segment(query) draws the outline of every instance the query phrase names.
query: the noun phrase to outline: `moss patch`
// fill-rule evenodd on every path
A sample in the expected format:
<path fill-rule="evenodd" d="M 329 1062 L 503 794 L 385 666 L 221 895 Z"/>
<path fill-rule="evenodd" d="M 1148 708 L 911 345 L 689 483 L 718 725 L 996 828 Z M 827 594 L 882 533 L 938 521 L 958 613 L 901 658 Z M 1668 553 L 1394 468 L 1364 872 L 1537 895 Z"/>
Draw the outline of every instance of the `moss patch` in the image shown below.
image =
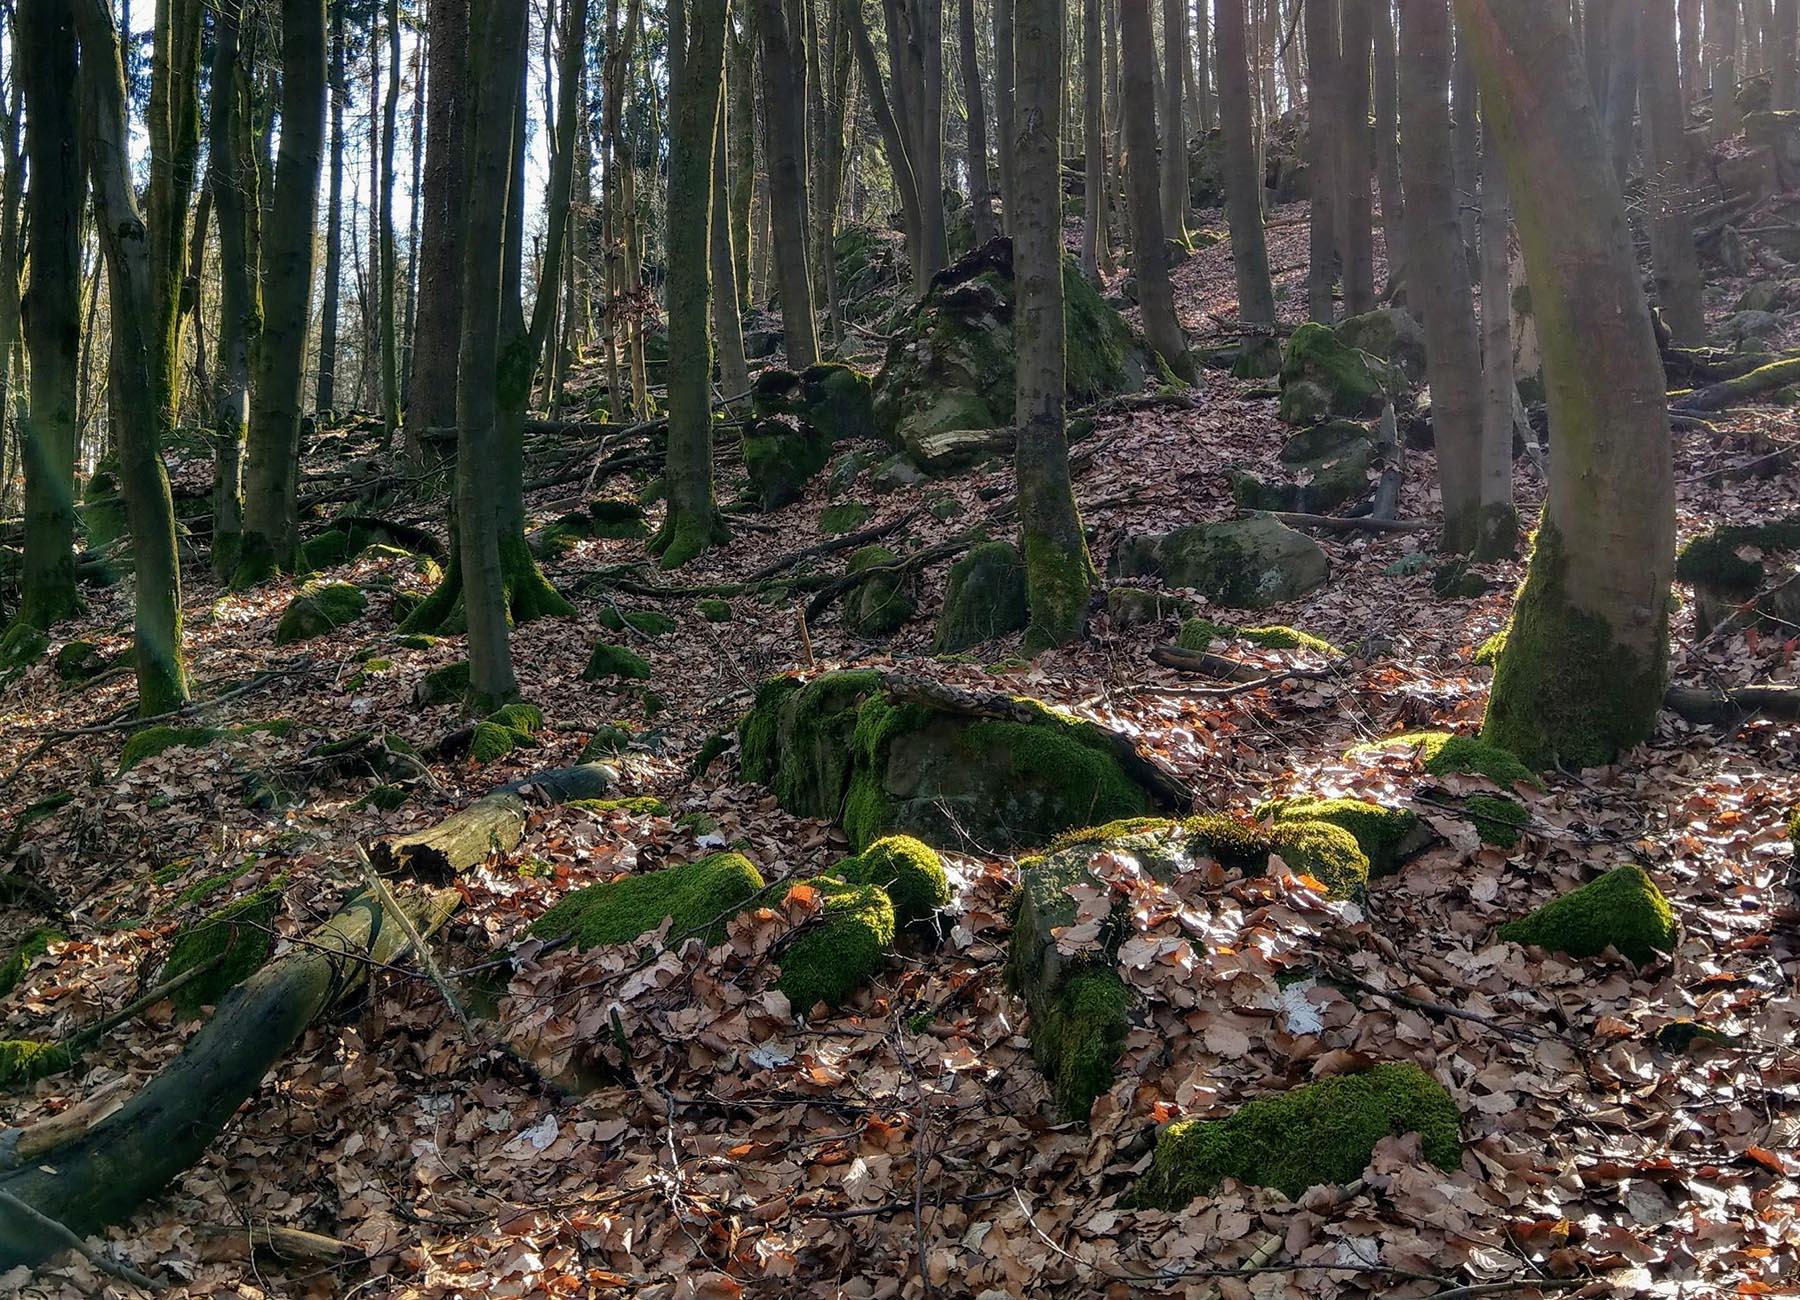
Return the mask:
<path fill-rule="evenodd" d="M 414 702 L 421 706 L 431 706 L 463 703 L 468 696 L 470 685 L 470 665 L 466 659 L 441 666 L 428 672 L 414 689 Z"/>
<path fill-rule="evenodd" d="M 651 666 L 644 658 L 628 648 L 601 641 L 595 644 L 581 678 L 589 681 L 616 678 L 635 680 L 646 680 L 652 676 Z"/>
<path fill-rule="evenodd" d="M 716 623 L 731 622 L 734 616 L 732 607 L 728 601 L 720 598 L 708 598 L 698 601 L 695 607 L 697 613 L 706 621 Z"/>
<path fill-rule="evenodd" d="M 1522 805 L 1506 797 L 1486 794 L 1473 794 L 1464 800 L 1464 810 L 1473 822 L 1483 842 L 1505 848 L 1515 847 L 1529 820 L 1529 814 Z"/>
<path fill-rule="evenodd" d="M 820 531 L 829 535 L 840 535 L 850 533 L 863 526 L 873 514 L 871 507 L 855 502 L 846 502 L 826 507 L 821 513 L 819 519 Z"/>
<path fill-rule="evenodd" d="M 77 640 L 66 643 L 57 651 L 53 661 L 53 668 L 59 680 L 70 685 L 89 680 L 107 669 L 107 659 L 93 642 Z"/>
<path fill-rule="evenodd" d="M 579 948 L 630 942 L 670 921 L 668 940 L 672 945 L 687 937 L 698 937 L 710 946 L 723 941 L 726 923 L 749 904 L 765 886 L 758 870 L 739 853 L 718 853 L 683 865 L 594 885 L 571 893 L 546 912 L 531 928 L 530 933 L 543 939 L 573 936 Z"/>
<path fill-rule="evenodd" d="M 846 618 L 851 628 L 860 636 L 873 639 L 890 635 L 913 616 L 917 606 L 906 588 L 904 574 L 897 572 L 877 572 L 860 583 L 847 605 Z M 848 573 L 860 573 L 897 563 L 900 557 L 884 546 L 872 545 L 855 550 L 848 563 Z"/>
<path fill-rule="evenodd" d="M 1323 654 L 1342 654 L 1340 649 L 1324 639 L 1303 631 L 1283 625 L 1239 628 L 1221 624 L 1202 618 L 1193 618 L 1184 622 L 1176 641 L 1181 647 L 1196 652 L 1204 652 L 1214 640 L 1236 639 L 1266 648 L 1287 650 L 1304 649 Z"/>
<path fill-rule="evenodd" d="M 1319 881 L 1331 898 L 1353 898 L 1365 888 L 1370 874 L 1370 862 L 1352 833 L 1339 825 L 1323 821 L 1284 821 L 1276 822 L 1270 832 L 1272 851 L 1277 852 L 1290 869 Z"/>
<path fill-rule="evenodd" d="M 954 897 L 941 858 L 931 847 L 910 836 L 896 835 L 879 839 L 857 856 L 840 865 L 838 872 L 848 883 L 877 885 L 884 889 L 891 899 L 898 924 L 904 926 L 933 921 L 940 910 L 948 906 Z"/>
<path fill-rule="evenodd" d="M 1461 1161 L 1460 1115 L 1449 1093 L 1419 1066 L 1410 1063 L 1384 1063 L 1360 1074 L 1335 1076 L 1246 1104 L 1221 1121 L 1180 1120 L 1159 1133 L 1153 1165 L 1131 1196 L 1137 1205 L 1174 1210 L 1216 1189 L 1224 1178 L 1277 1189 L 1296 1199 L 1311 1186 L 1349 1183 L 1362 1175 L 1377 1143 L 1387 1136 L 1418 1132 L 1425 1158 L 1442 1169 L 1455 1170 Z"/>
<path fill-rule="evenodd" d="M 1531 913 L 1499 927 L 1497 937 L 1511 942 L 1534 945 L 1580 959 L 1597 956 L 1610 946 L 1639 965 L 1651 961 L 1658 952 L 1673 952 L 1677 931 L 1673 912 L 1666 898 L 1640 866 L 1628 865 L 1613 869 L 1592 882 L 1557 897 Z"/>
<path fill-rule="evenodd" d="M 1025 562 L 1017 548 L 1009 542 L 996 541 L 979 544 L 955 562 L 949 571 L 943 607 L 932 647 L 936 653 L 955 653 L 1026 627 L 1029 619 Z"/>
<path fill-rule="evenodd" d="M 596 728 L 585 745 L 578 760 L 582 763 L 593 762 L 625 752 L 630 746 L 632 739 L 631 733 L 623 727 L 612 725 L 603 725 Z"/>
<path fill-rule="evenodd" d="M 1396 870 L 1419 825 L 1418 814 L 1406 809 L 1392 808 L 1353 798 L 1318 798 L 1302 797 L 1273 801 L 1259 805 L 1255 815 L 1280 822 L 1305 821 L 1329 822 L 1350 833 L 1368 860 L 1369 877 L 1384 877 Z"/>
<path fill-rule="evenodd" d="M 1069 1119 L 1087 1119 L 1095 1100 L 1110 1089 L 1131 1023 L 1132 994 L 1119 976 L 1111 969 L 1091 968 L 1077 972 L 1064 981 L 1052 1003 L 1033 1019 L 1033 1052 L 1045 1072 L 1060 1112 Z"/>
<path fill-rule="evenodd" d="M 639 816 L 668 817 L 670 809 L 662 800 L 653 796 L 631 796 L 612 799 L 587 799 L 570 801 L 563 806 L 602 813 L 620 811 Z"/>
<path fill-rule="evenodd" d="M 285 879 L 279 878 L 263 888 L 229 903 L 184 928 L 178 935 L 159 978 L 164 983 L 190 968 L 218 960 L 213 966 L 181 987 L 172 997 L 178 1013 L 193 1018 L 207 1005 L 216 1005 L 227 992 L 255 972 L 267 958 L 273 946 L 272 924 L 280 907 Z"/>
<path fill-rule="evenodd" d="M 810 883 L 824 892 L 823 917 L 804 926 L 780 957 L 781 973 L 776 986 L 787 996 L 796 1013 L 804 1015 L 819 1002 L 835 1008 L 843 1004 L 882 967 L 893 944 L 896 918 L 892 902 L 881 887 L 820 878 Z"/>
<path fill-rule="evenodd" d="M 0 1087 L 16 1087 L 72 1068 L 76 1058 L 75 1053 L 63 1043 L 32 1040 L 0 1040 Z"/>
<path fill-rule="evenodd" d="M 0 998 L 10 993 L 22 980 L 32 961 L 46 953 L 50 944 L 67 940 L 67 935 L 53 928 L 43 927 L 28 932 L 18 946 L 0 966 Z"/>
<path fill-rule="evenodd" d="M 1455 773 L 1481 775 L 1507 789 L 1520 782 L 1536 787 L 1542 785 L 1535 773 L 1505 748 L 1481 738 L 1445 732 L 1412 732 L 1352 748 L 1350 755 L 1375 753 L 1401 746 L 1413 748 L 1427 773 L 1440 776 Z"/>
<path fill-rule="evenodd" d="M 1365 354 L 1344 342 L 1330 326 L 1309 321 L 1298 328 L 1290 338 L 1282 355 L 1280 415 L 1288 423 L 1305 424 L 1327 415 L 1355 418 L 1369 414 L 1382 395 L 1382 387 Z"/>
<path fill-rule="evenodd" d="M 308 584 L 289 604 L 277 625 L 275 644 L 284 645 L 318 637 L 360 618 L 367 608 L 367 598 L 361 589 L 347 582 Z"/>
<path fill-rule="evenodd" d="M 1800 516 L 1757 525 L 1721 527 L 1692 539 L 1679 552 L 1675 572 L 1678 581 L 1742 599 L 1755 595 L 1767 576 L 1762 552 L 1782 552 L 1800 549 Z"/>

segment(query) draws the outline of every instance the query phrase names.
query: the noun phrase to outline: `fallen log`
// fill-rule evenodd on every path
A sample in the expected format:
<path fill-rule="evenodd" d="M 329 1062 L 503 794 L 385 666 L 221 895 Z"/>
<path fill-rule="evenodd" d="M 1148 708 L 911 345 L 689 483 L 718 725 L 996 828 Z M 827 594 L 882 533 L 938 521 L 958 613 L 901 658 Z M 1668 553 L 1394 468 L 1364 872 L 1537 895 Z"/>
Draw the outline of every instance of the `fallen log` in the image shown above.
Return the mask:
<path fill-rule="evenodd" d="M 1688 721 L 1708 725 L 1734 725 L 1758 714 L 1785 721 L 1800 720 L 1800 686 L 1771 684 L 1762 684 L 1722 690 L 1670 687 L 1665 694 L 1664 706 Z"/>
<path fill-rule="evenodd" d="M 1760 367 L 1742 375 L 1716 383 L 1681 396 L 1672 405 L 1675 410 L 1685 412 L 1701 412 L 1718 411 L 1794 383 L 1800 383 L 1800 357 L 1790 357 Z"/>
<path fill-rule="evenodd" d="M 367 1258 L 363 1249 L 355 1244 L 320 1234 L 269 1224 L 242 1225 L 196 1224 L 196 1232 L 204 1237 L 241 1243 L 248 1253 L 257 1252 L 266 1253 L 282 1261 L 331 1265 L 353 1263 Z"/>
<path fill-rule="evenodd" d="M 1249 663 L 1210 653 L 1193 651 L 1174 644 L 1162 644 L 1152 648 L 1151 657 L 1157 664 L 1180 671 L 1227 681 L 1240 682 L 1254 681 L 1265 677 L 1269 670 Z"/>
<path fill-rule="evenodd" d="M 879 574 L 902 574 L 931 562 L 955 556 L 973 547 L 979 539 L 975 534 L 967 534 L 902 557 L 893 563 L 871 566 L 836 578 L 809 601 L 805 609 L 805 621 L 810 625 L 839 598 Z"/>
<path fill-rule="evenodd" d="M 384 874 L 402 874 L 440 884 L 484 860 L 492 851 L 508 852 L 523 839 L 529 794 L 552 803 L 603 796 L 616 780 L 614 769 L 602 764 L 585 764 L 575 767 L 542 771 L 522 780 L 504 785 L 437 823 L 423 829 L 379 838 L 368 849 L 372 861 Z"/>
<path fill-rule="evenodd" d="M 1388 519 L 1365 516 L 1354 517 L 1332 516 L 1292 512 L 1239 510 L 1237 518 L 1268 517 L 1297 528 L 1321 528 L 1330 530 L 1410 533 L 1427 531 L 1435 526 L 1431 522 L 1423 520 Z M 1394 489 L 1397 496 L 1398 483 Z"/>
<path fill-rule="evenodd" d="M 901 529 L 918 517 L 919 510 L 915 509 L 892 520 L 822 542 L 784 555 L 753 572 L 746 581 L 754 583 L 774 576 L 806 559 L 843 550 L 864 546 Z"/>

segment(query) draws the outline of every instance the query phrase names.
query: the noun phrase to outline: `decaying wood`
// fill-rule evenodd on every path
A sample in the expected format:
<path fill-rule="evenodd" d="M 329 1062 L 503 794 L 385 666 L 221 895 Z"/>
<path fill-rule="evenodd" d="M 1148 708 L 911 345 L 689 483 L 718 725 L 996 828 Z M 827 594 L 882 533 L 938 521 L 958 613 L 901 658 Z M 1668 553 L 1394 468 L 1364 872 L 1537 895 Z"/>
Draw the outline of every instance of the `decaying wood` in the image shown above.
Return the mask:
<path fill-rule="evenodd" d="M 284 1262 L 335 1265 L 355 1262 L 365 1258 L 365 1252 L 358 1245 L 325 1235 L 277 1225 L 263 1223 L 250 1225 L 196 1224 L 196 1232 L 203 1237 L 241 1242 L 247 1252 L 264 1252 Z"/>
<path fill-rule="evenodd" d="M 1256 665 L 1205 652 L 1192 651 L 1174 644 L 1163 644 L 1152 648 L 1151 657 L 1155 663 L 1181 671 L 1233 682 L 1247 682 L 1267 676 L 1267 670 Z"/>
<path fill-rule="evenodd" d="M 1705 412 L 1722 410 L 1732 405 L 1747 401 L 1791 384 L 1800 383 L 1800 357 L 1789 357 L 1762 366 L 1739 376 L 1721 381 L 1682 396 L 1672 404 L 1676 410 L 1686 412 Z"/>
<path fill-rule="evenodd" d="M 446 881 L 486 859 L 491 852 L 509 852 L 523 838 L 529 795 L 553 803 L 603 796 L 617 778 L 613 769 L 602 764 L 586 764 L 570 768 L 549 770 L 503 786 L 429 827 L 377 839 L 367 850 L 376 867 L 386 874 L 401 874 L 432 882 Z"/>
<path fill-rule="evenodd" d="M 1665 706 L 1690 722 L 1712 725 L 1734 725 L 1752 716 L 1761 715 L 1785 721 L 1800 720 L 1800 686 L 1776 684 L 1760 684 L 1724 690 L 1672 687 L 1665 694 Z"/>
<path fill-rule="evenodd" d="M 1329 530 L 1410 533 L 1427 531 L 1436 526 L 1432 522 L 1421 520 L 1387 519 L 1370 516 L 1353 517 L 1325 516 L 1305 513 L 1270 511 L 1238 511 L 1238 517 L 1267 516 L 1295 528 L 1320 528 Z"/>

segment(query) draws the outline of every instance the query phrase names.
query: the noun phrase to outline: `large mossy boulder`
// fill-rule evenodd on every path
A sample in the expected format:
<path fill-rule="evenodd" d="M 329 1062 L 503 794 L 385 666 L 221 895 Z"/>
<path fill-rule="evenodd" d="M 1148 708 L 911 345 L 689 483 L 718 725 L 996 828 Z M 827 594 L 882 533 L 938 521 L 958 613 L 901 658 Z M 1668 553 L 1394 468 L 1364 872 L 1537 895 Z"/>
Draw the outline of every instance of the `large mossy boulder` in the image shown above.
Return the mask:
<path fill-rule="evenodd" d="M 689 937 L 699 938 L 711 947 L 724 939 L 726 922 L 749 905 L 765 886 L 755 866 L 738 853 L 717 853 L 689 863 L 637 875 L 629 875 L 574 891 L 544 913 L 531 928 L 532 935 L 548 939 L 571 937 L 579 948 L 631 942 L 668 924 L 667 941 L 672 946 Z"/>
<path fill-rule="evenodd" d="M 1411 384 L 1422 383 L 1426 377 L 1426 347 L 1423 326 L 1405 308 L 1389 307 L 1350 317 L 1336 327 L 1338 338 L 1349 347 L 1385 362 Z"/>
<path fill-rule="evenodd" d="M 367 608 L 367 598 L 360 588 L 345 581 L 307 584 L 289 603 L 278 624 L 275 639 L 277 645 L 285 645 L 322 636 L 361 617 Z"/>
<path fill-rule="evenodd" d="M 1693 588 L 1696 632 L 1703 637 L 1731 618 L 1754 623 L 1766 619 L 1788 628 L 1800 622 L 1800 583 L 1780 580 L 1769 586 L 1772 567 L 1782 579 L 1792 576 L 1795 558 L 1800 558 L 1800 515 L 1757 525 L 1728 525 L 1695 537 L 1679 551 L 1675 577 Z"/>
<path fill-rule="evenodd" d="M 753 414 L 761 418 L 788 416 L 812 427 L 830 444 L 858 438 L 878 437 L 873 408 L 873 391 L 870 379 L 849 365 L 837 362 L 820 362 L 800 372 L 773 368 L 762 371 L 752 385 L 751 396 Z"/>
<path fill-rule="evenodd" d="M 1229 473 L 1233 500 L 1248 509 L 1326 514 L 1367 494 L 1377 457 L 1376 445 L 1363 426 L 1351 420 L 1333 420 L 1296 433 L 1285 442 L 1279 453 L 1280 474 L 1264 476 L 1238 467 Z"/>
<path fill-rule="evenodd" d="M 938 273 L 908 320 L 894 333 L 874 385 L 874 416 L 881 433 L 913 455 L 927 447 L 932 436 L 955 431 L 1003 429 L 1013 425 L 1016 349 L 1013 316 L 1015 295 L 1011 241 L 1001 236 L 979 247 Z M 1071 259 L 1065 259 L 1063 272 L 1067 337 L 1067 394 L 1072 403 L 1082 404 L 1143 387 L 1149 372 L 1142 351 L 1120 313 L 1105 304 Z"/>
<path fill-rule="evenodd" d="M 1384 389 L 1368 355 L 1347 343 L 1332 327 L 1316 322 L 1306 322 L 1293 333 L 1284 349 L 1280 377 L 1280 417 L 1289 424 L 1304 425 L 1328 416 L 1359 418 L 1375 413 Z"/>
<path fill-rule="evenodd" d="M 1563 894 L 1525 916 L 1499 926 L 1497 938 L 1536 946 L 1576 958 L 1596 957 L 1611 947 L 1640 966 L 1674 949 L 1677 936 L 1676 920 L 1669 902 L 1641 866 L 1626 865 L 1611 870 L 1590 883 Z"/>
<path fill-rule="evenodd" d="M 830 458 L 831 442 L 815 425 L 788 415 L 757 418 L 744 433 L 742 448 L 749 485 L 758 506 L 765 511 L 773 511 L 800 499 L 809 480 L 824 468 Z"/>
<path fill-rule="evenodd" d="M 897 831 L 937 845 L 994 848 L 1039 844 L 1071 827 L 1149 813 L 1160 801 L 1149 780 L 1122 756 L 1116 737 L 1029 700 L 1006 700 L 994 711 L 926 701 L 891 690 L 879 670 L 861 669 L 824 674 L 807 682 L 781 677 L 765 683 L 739 728 L 741 776 L 769 787 L 788 812 L 841 821 L 856 852 Z"/>
<path fill-rule="evenodd" d="M 1299 599 L 1323 585 L 1329 576 L 1329 563 L 1322 549 L 1310 538 L 1272 518 L 1265 516 L 1182 527 L 1169 533 L 1126 538 L 1115 554 L 1112 567 L 1117 577 L 1159 577 L 1167 587 L 1194 589 L 1216 604 L 1234 608 L 1263 608 Z"/>
<path fill-rule="evenodd" d="M 1000 540 L 978 544 L 953 564 L 948 575 L 945 597 L 933 645 L 935 653 L 956 653 L 1026 627 L 1029 619 L 1026 573 L 1022 556 L 1014 545 Z"/>
<path fill-rule="evenodd" d="M 1381 1139 L 1417 1132 L 1424 1158 L 1440 1168 L 1454 1171 L 1461 1163 L 1460 1113 L 1448 1090 L 1412 1062 L 1385 1062 L 1360 1073 L 1334 1076 L 1245 1104 L 1222 1120 L 1183 1119 L 1170 1124 L 1159 1133 L 1152 1166 L 1132 1193 L 1134 1204 L 1173 1211 L 1212 1191 L 1226 1178 L 1276 1189 L 1297 1200 L 1311 1186 L 1345 1184 L 1360 1178 Z"/>

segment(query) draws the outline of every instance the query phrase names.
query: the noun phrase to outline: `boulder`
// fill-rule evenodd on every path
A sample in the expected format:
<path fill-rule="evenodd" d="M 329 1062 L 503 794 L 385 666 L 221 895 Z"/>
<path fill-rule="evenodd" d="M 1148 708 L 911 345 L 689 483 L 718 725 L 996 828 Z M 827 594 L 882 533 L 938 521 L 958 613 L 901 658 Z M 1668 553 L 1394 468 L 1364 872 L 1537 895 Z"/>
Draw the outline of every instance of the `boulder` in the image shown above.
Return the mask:
<path fill-rule="evenodd" d="M 1160 622 L 1169 617 L 1186 617 L 1193 608 L 1192 602 L 1167 593 L 1137 587 L 1115 587 L 1107 592 L 1107 612 L 1114 626 L 1123 629 Z"/>
<path fill-rule="evenodd" d="M 934 277 L 928 292 L 894 334 L 874 384 L 874 416 L 883 435 L 923 464 L 922 440 L 949 431 L 1005 429 L 1013 426 L 1016 348 L 1012 315 L 1014 295 L 1011 242 L 1002 236 L 972 251 Z M 1071 260 L 1064 260 L 1064 278 L 1068 357 L 1067 390 L 1071 402 L 1083 403 L 1142 388 L 1149 372 L 1143 353 L 1122 317 L 1104 303 Z"/>
<path fill-rule="evenodd" d="M 977 545 L 953 564 L 950 571 L 933 647 L 936 653 L 957 653 L 1010 632 L 1024 630 L 1029 620 L 1025 566 L 1018 549 L 1009 542 L 995 541 Z"/>
<path fill-rule="evenodd" d="M 1410 384 L 1422 383 L 1426 377 L 1426 344 L 1422 325 L 1404 308 L 1381 308 L 1345 320 L 1336 327 L 1339 337 L 1345 344 L 1386 362 L 1401 373 Z"/>
<path fill-rule="evenodd" d="M 743 454 L 751 491 L 760 507 L 766 511 L 776 510 L 799 499 L 808 481 L 824 468 L 830 457 L 831 443 L 816 426 L 789 415 L 756 419 L 744 433 Z"/>
<path fill-rule="evenodd" d="M 1674 914 L 1666 898 L 1642 868 L 1634 864 L 1617 867 L 1588 884 L 1561 895 L 1527 915 L 1498 927 L 1498 939 L 1533 945 L 1576 958 L 1596 957 L 1610 947 L 1639 965 L 1649 962 L 1659 953 L 1673 952 L 1678 937 Z"/>
<path fill-rule="evenodd" d="M 1763 351 L 1760 345 L 1780 332 L 1784 323 L 1781 317 L 1770 311 L 1754 310 L 1739 310 L 1722 323 L 1720 333 L 1741 351 Z"/>
<path fill-rule="evenodd" d="M 308 584 L 295 596 L 284 612 L 277 628 L 275 639 L 277 645 L 284 645 L 321 636 L 362 616 L 367 606 L 366 596 L 360 588 L 345 582 Z"/>
<path fill-rule="evenodd" d="M 1371 472 L 1377 461 L 1377 446 L 1364 428 L 1354 421 L 1336 420 L 1299 432 L 1287 440 L 1278 454 L 1285 476 L 1263 476 L 1240 467 L 1230 470 L 1231 493 L 1238 504 L 1250 509 L 1328 513 L 1365 495 L 1371 486 Z"/>
<path fill-rule="evenodd" d="M 1375 413 L 1383 394 L 1382 384 L 1371 365 L 1369 356 L 1344 341 L 1332 327 L 1309 321 L 1296 329 L 1284 349 L 1280 375 L 1280 416 L 1286 423 L 1308 424 L 1327 416 L 1359 418 Z"/>
<path fill-rule="evenodd" d="M 820 362 L 799 373 L 782 369 L 764 369 L 753 384 L 751 392 L 753 413 L 759 417 L 790 416 L 813 427 L 830 443 L 877 436 L 873 407 L 873 391 L 869 378 L 846 364 L 834 362 Z"/>
<path fill-rule="evenodd" d="M 1800 622 L 1800 584 L 1780 580 L 1769 586 L 1771 562 L 1783 578 L 1792 569 L 1792 559 L 1800 550 L 1800 515 L 1756 525 L 1727 525 L 1692 539 L 1682 548 L 1676 563 L 1676 579 L 1693 587 L 1696 633 L 1704 638 L 1729 618 L 1752 624 L 1766 618 L 1785 628 Z"/>
<path fill-rule="evenodd" d="M 1315 541 L 1272 518 L 1261 516 L 1247 519 L 1192 525 L 1163 534 L 1126 538 L 1115 554 L 1112 567 L 1117 577 L 1159 577 L 1167 587 L 1194 589 L 1215 603 L 1234 608 L 1257 609 L 1296 600 L 1326 583 L 1330 562 Z"/>
<path fill-rule="evenodd" d="M 874 639 L 890 635 L 912 617 L 916 609 L 915 601 L 907 589 L 903 574 L 883 572 L 860 583 L 847 605 L 846 622 L 858 636 Z M 900 557 L 884 546 L 872 545 L 859 549 L 850 556 L 848 572 L 857 573 L 896 562 Z"/>

